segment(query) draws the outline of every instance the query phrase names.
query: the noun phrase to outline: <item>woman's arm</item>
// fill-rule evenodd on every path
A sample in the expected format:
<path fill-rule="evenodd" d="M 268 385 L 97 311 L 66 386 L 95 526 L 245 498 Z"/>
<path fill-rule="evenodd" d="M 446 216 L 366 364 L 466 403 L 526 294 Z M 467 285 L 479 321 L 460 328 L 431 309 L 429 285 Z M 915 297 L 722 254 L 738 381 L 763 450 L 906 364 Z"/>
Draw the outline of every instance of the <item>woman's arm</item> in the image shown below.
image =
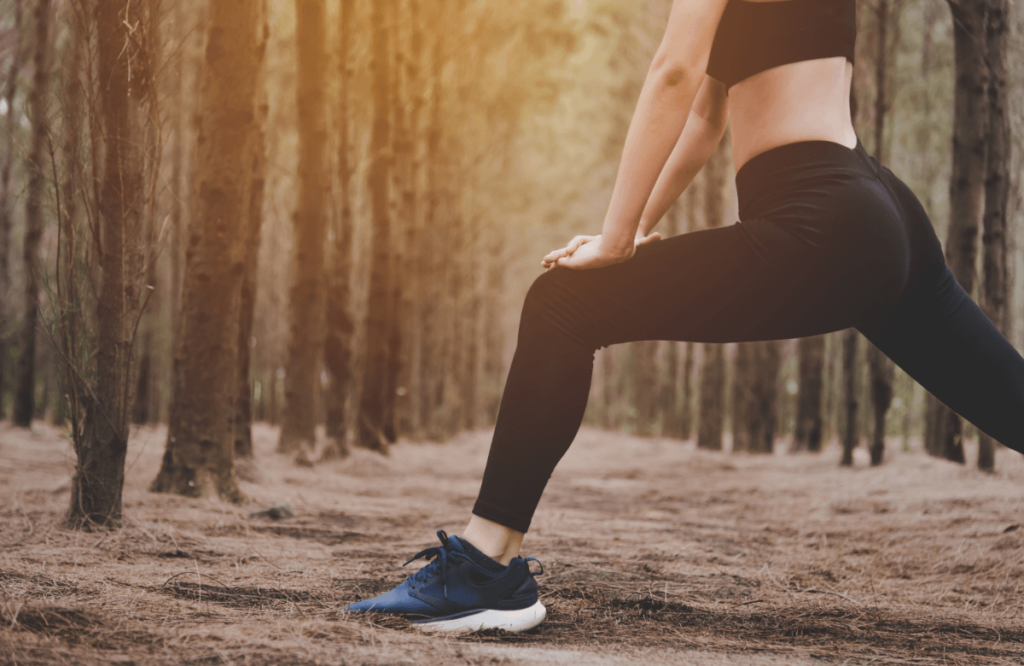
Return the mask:
<path fill-rule="evenodd" d="M 681 134 L 658 179 L 642 213 L 636 237 L 647 236 L 694 178 L 711 156 L 725 133 L 729 115 L 728 102 L 725 85 L 709 76 L 705 76 Z"/>
<path fill-rule="evenodd" d="M 565 247 L 551 252 L 543 258 L 542 265 L 547 271 L 557 266 L 579 269 L 595 268 L 625 261 L 636 251 L 636 237 L 641 217 L 670 155 L 682 139 L 683 129 L 698 91 L 706 79 L 705 72 L 712 42 L 727 0 L 673 0 L 667 28 L 647 75 L 628 131 L 610 204 L 599 236 L 578 236 Z"/>
<path fill-rule="evenodd" d="M 633 256 L 634 239 L 642 214 L 657 180 L 679 139 L 699 88 L 703 80 L 712 41 L 727 0 L 674 0 L 665 34 L 650 68 L 628 131 L 612 197 L 602 229 L 600 254 L 621 260 Z"/>
<path fill-rule="evenodd" d="M 595 268 L 627 260 L 636 252 L 636 235 L 641 217 L 660 174 L 680 139 L 698 89 L 704 81 L 712 42 L 728 0 L 673 0 L 668 26 L 648 71 L 626 138 L 626 142 L 600 236 L 578 236 L 562 249 L 549 252 L 540 263 L 547 270 L 561 265 L 570 268 Z"/>

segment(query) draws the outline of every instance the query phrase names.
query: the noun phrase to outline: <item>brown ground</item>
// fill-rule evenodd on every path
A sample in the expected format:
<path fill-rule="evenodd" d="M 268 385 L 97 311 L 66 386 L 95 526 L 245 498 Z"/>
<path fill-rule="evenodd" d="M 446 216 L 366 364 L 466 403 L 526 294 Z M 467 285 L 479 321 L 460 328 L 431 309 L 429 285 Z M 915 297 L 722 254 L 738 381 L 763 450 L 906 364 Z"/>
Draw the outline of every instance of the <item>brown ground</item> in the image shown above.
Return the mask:
<path fill-rule="evenodd" d="M 549 619 L 532 633 L 516 636 L 480 635 L 458 638 L 424 637 L 396 619 L 349 619 L 340 610 L 346 602 L 390 588 L 416 568 L 398 566 L 419 549 L 435 544 L 434 529 L 461 532 L 477 490 L 489 440 L 487 432 L 466 434 L 445 445 L 398 444 L 388 460 L 362 450 L 344 461 L 299 469 L 273 453 L 277 431 L 261 425 L 256 431 L 257 464 L 244 470 L 245 506 L 147 493 L 162 452 L 165 430 L 142 429 L 131 440 L 125 495 L 126 529 L 112 534 L 73 533 L 60 527 L 74 459 L 62 434 L 41 424 L 31 433 L 0 424 L 0 663 L 33 664 L 449 664 L 839 664 L 882 663 L 1017 664 L 1024 662 L 1024 613 L 1019 594 L 1024 567 L 1024 459 L 1002 450 L 993 477 L 890 444 L 890 458 L 882 469 L 838 469 L 835 446 L 820 455 L 754 457 L 696 451 L 692 445 L 585 429 L 553 478 L 523 552 L 541 558 L 547 573 L 539 579 Z M 249 518 L 248 511 L 280 501 L 290 502 L 297 516 L 281 521 Z"/>

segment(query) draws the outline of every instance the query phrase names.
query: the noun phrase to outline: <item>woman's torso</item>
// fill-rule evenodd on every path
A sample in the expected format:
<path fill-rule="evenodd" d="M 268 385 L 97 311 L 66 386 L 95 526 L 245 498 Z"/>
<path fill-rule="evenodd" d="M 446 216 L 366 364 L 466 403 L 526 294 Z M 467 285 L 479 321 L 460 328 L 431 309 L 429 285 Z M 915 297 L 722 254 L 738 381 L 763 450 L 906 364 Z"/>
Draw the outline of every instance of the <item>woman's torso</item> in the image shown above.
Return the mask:
<path fill-rule="evenodd" d="M 792 62 L 767 69 L 742 79 L 728 88 L 729 108 L 732 119 L 732 145 L 734 165 L 737 171 L 752 157 L 773 147 L 806 140 L 823 140 L 835 142 L 852 149 L 857 141 L 851 118 L 849 101 L 853 65 L 845 56 L 835 56 Z M 744 2 L 788 2 L 793 0 L 738 0 Z"/>

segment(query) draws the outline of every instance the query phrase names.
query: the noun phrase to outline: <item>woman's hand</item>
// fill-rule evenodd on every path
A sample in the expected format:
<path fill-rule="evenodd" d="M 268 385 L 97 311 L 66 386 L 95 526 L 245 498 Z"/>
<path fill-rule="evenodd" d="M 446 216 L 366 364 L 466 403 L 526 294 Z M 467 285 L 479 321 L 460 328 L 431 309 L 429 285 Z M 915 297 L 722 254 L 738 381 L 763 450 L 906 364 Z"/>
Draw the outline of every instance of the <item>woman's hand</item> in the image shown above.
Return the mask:
<path fill-rule="evenodd" d="M 577 236 L 564 248 L 551 252 L 543 258 L 542 265 L 547 271 L 559 266 L 574 269 L 591 269 L 620 263 L 629 259 L 635 254 L 636 247 L 656 241 L 661 239 L 660 233 L 656 233 L 645 236 L 639 229 L 628 254 L 605 247 L 602 236 Z"/>

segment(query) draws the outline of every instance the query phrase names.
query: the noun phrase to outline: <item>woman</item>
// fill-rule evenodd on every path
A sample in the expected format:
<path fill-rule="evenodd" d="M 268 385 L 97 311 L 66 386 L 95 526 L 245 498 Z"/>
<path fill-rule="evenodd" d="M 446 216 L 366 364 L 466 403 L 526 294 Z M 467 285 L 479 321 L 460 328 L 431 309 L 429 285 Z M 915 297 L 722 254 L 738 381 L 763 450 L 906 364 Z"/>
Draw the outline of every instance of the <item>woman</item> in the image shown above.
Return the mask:
<path fill-rule="evenodd" d="M 804 337 L 854 327 L 943 402 L 1001 443 L 1024 452 L 1024 361 L 951 276 L 926 211 L 905 184 L 866 153 L 853 128 L 849 105 L 855 35 L 854 0 L 674 0 L 665 35 L 648 73 L 627 137 L 610 205 L 600 235 L 580 237 L 542 258 L 545 271 L 529 290 L 523 310 L 517 348 L 506 384 L 480 494 L 462 539 L 439 532 L 442 544 L 417 554 L 435 559 L 391 592 L 349 606 L 349 611 L 403 613 L 426 630 L 461 631 L 495 627 L 517 632 L 538 625 L 545 615 L 527 560 L 518 556 L 522 540 L 552 470 L 570 445 L 580 425 L 588 397 L 594 350 L 611 344 L 654 339 L 719 343 Z M 733 150 L 741 220 L 733 225 L 664 239 L 651 230 L 704 164 L 723 135 L 730 112 L 733 117 Z"/>

